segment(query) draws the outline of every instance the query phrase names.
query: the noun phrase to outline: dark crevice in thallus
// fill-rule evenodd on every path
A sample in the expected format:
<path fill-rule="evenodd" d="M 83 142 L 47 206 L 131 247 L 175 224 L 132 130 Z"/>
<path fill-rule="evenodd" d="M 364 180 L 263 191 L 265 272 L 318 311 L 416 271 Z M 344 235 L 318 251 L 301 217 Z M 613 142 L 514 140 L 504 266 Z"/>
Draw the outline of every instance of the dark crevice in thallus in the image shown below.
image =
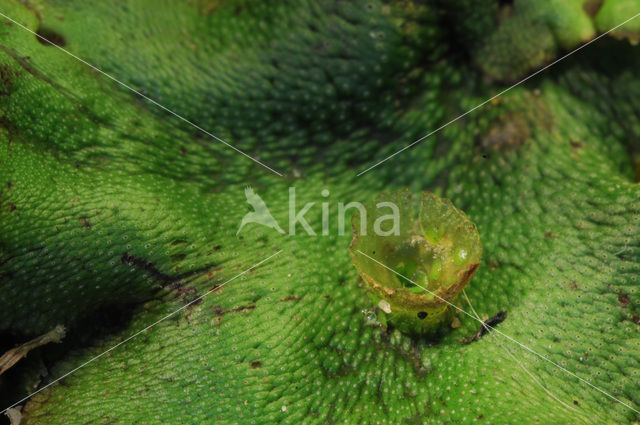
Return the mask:
<path fill-rule="evenodd" d="M 164 273 L 147 260 L 125 253 L 121 256 L 121 262 L 144 271 L 150 275 L 160 283 L 161 289 L 154 295 L 146 299 L 121 303 L 112 302 L 95 308 L 83 314 L 71 324 L 67 325 L 67 334 L 60 344 L 48 344 L 31 351 L 28 356 L 20 361 L 0 377 L 0 408 L 4 408 L 14 403 L 55 380 L 76 365 L 70 363 L 62 370 L 57 370 L 53 374 L 53 368 L 57 363 L 66 359 L 70 353 L 100 344 L 100 342 L 114 336 L 121 336 L 114 340 L 113 344 L 120 340 L 124 339 L 123 332 L 126 332 L 134 316 L 144 308 L 144 304 L 152 299 L 160 297 L 168 291 L 183 298 L 198 296 L 196 287 L 191 291 L 186 291 L 184 287 L 186 280 L 194 280 L 220 265 L 215 265 L 173 276 Z M 25 337 L 7 333 L 0 333 L 0 354 L 26 341 Z M 7 416 L 2 415 L 1 425 Z"/>
<path fill-rule="evenodd" d="M 463 344 L 468 344 L 472 342 L 480 340 L 483 336 L 489 332 L 494 329 L 494 327 L 505 320 L 507 316 L 507 311 L 499 311 L 498 313 L 483 322 L 475 333 L 465 338 L 460 342 Z"/>
<path fill-rule="evenodd" d="M 72 325 L 67 328 L 67 333 L 61 343 L 51 343 L 35 349 L 0 377 L 0 408 L 4 409 L 58 378 L 62 374 L 74 367 L 73 362 L 67 365 L 64 370 L 57 370 L 53 372 L 54 365 L 67 357 L 69 353 L 95 345 L 99 341 L 121 334 L 125 331 L 135 314 L 143 307 L 139 303 L 129 303 L 122 305 L 113 304 L 100 307 L 89 312 L 84 315 Z M 2 353 L 27 341 L 10 333 L 2 333 L 0 337 L 0 349 Z M 7 416 L 3 415 L 0 424 L 9 422 L 5 420 Z"/>
<path fill-rule="evenodd" d="M 121 257 L 121 262 L 125 264 L 143 271 L 156 280 L 159 285 L 156 290 L 149 299 L 140 301 L 139 305 L 152 300 L 159 300 L 169 302 L 176 302 L 180 305 L 196 306 L 202 301 L 198 298 L 222 283 L 218 281 L 212 285 L 211 279 L 221 270 L 222 266 L 225 262 L 217 263 L 212 262 L 204 266 L 197 269 L 171 275 L 163 272 L 159 269 L 151 262 L 143 258 L 133 256 L 125 252 Z"/>
<path fill-rule="evenodd" d="M 142 258 L 137 257 L 125 252 L 120 259 L 121 263 L 125 265 L 143 270 L 155 279 L 165 284 L 171 283 L 174 279 L 170 276 L 162 272 L 155 267 L 153 263 Z"/>
<path fill-rule="evenodd" d="M 150 276 L 160 283 L 162 288 L 168 289 L 174 291 L 183 287 L 190 281 L 194 281 L 200 276 L 204 276 L 220 267 L 222 263 L 212 263 L 200 268 L 182 273 L 171 275 L 161 271 L 152 262 L 125 252 L 120 259 L 121 263 L 138 269 L 145 272 Z M 183 261 L 186 257 L 181 254 L 177 254 L 172 257 L 173 261 L 178 260 Z"/>
<path fill-rule="evenodd" d="M 445 56 L 465 64 L 471 63 L 472 59 L 472 51 L 479 46 L 480 40 L 472 39 L 468 36 L 469 33 L 460 26 L 458 20 L 461 19 L 459 13 L 465 16 L 464 9 L 452 8 L 453 4 L 445 0 L 438 0 L 437 5 L 438 3 L 440 8 L 439 21 L 439 28 L 445 29 L 446 33 L 444 39 L 446 40 L 448 49 Z"/>

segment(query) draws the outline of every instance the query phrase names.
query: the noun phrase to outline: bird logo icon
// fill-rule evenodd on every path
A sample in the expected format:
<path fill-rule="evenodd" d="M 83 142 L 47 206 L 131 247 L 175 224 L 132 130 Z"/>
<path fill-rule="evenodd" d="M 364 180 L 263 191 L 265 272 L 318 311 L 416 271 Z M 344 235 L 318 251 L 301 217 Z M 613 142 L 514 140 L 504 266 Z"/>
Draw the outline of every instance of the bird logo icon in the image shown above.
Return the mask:
<path fill-rule="evenodd" d="M 245 188 L 245 194 L 247 202 L 251 205 L 254 211 L 249 212 L 245 214 L 236 235 L 237 236 L 245 225 L 251 223 L 255 223 L 263 225 L 276 230 L 280 233 L 285 233 L 271 214 L 267 206 L 260 196 L 256 194 L 250 186 Z"/>

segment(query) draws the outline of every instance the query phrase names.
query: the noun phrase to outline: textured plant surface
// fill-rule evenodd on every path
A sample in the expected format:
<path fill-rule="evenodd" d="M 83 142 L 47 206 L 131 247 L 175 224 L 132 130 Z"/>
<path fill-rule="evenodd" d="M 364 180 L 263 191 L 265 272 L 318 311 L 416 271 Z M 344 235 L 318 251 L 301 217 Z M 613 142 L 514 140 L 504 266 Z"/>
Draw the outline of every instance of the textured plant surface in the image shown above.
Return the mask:
<path fill-rule="evenodd" d="M 328 189 L 332 218 L 338 201 L 372 202 L 378 194 L 407 188 L 415 194 L 427 189 L 452 201 L 476 226 L 482 241 L 482 262 L 465 291 L 480 316 L 508 313 L 497 329 L 640 411 L 640 188 L 637 183 L 640 131 L 639 18 L 631 22 L 362 176 L 356 174 L 506 88 L 508 83 L 640 12 L 638 1 L 337 1 L 1 0 L 0 11 L 285 174 L 282 178 L 184 123 L 2 17 L 0 28 L 0 303 L 1 352 L 62 325 L 68 330 L 63 343 L 39 347 L 0 377 L 0 398 L 7 406 L 274 253 L 282 253 L 35 396 L 24 407 L 23 424 L 237 423 L 622 424 L 640 421 L 638 414 L 494 333 L 467 344 L 461 342 L 478 330 L 479 322 L 460 314 L 461 325 L 435 340 L 380 327 L 366 312 L 374 309 L 349 255 L 350 231 L 340 237 L 335 219 L 328 236 L 320 233 L 322 189 Z M 256 224 L 235 235 L 247 207 L 243 190 L 251 184 L 280 224 L 288 221 L 288 188 L 295 185 L 298 203 L 317 202 L 306 217 L 319 235 L 284 235 Z"/>

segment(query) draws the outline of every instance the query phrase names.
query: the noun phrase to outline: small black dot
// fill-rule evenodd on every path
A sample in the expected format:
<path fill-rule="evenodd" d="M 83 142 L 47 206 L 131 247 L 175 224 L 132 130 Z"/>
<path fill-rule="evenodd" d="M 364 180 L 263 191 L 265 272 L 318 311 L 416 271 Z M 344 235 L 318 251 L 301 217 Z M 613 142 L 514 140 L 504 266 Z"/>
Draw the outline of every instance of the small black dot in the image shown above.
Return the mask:
<path fill-rule="evenodd" d="M 427 317 L 428 313 L 421 311 L 422 312 L 418 312 L 417 315 L 420 319 L 425 319 Z"/>
<path fill-rule="evenodd" d="M 574 400 L 573 403 L 574 405 L 578 406 L 579 404 L 580 403 L 576 400 Z"/>

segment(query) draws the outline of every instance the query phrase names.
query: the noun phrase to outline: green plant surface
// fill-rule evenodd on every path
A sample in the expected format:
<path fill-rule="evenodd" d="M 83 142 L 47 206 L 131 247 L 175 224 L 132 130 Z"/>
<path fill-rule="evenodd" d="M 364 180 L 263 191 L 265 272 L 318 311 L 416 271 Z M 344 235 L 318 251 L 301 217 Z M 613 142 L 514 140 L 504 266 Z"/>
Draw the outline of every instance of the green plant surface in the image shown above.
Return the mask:
<path fill-rule="evenodd" d="M 640 194 L 632 158 L 638 151 L 640 106 L 639 51 L 625 38 L 607 37 L 359 177 L 358 173 L 506 88 L 489 78 L 458 31 L 477 24 L 439 2 L 399 2 L 100 1 L 2 1 L 1 12 L 63 45 L 66 49 L 286 175 L 282 178 L 188 125 L 15 24 L 2 22 L 0 38 L 0 328 L 4 335 L 25 341 L 63 324 L 68 331 L 63 343 L 39 348 L 0 378 L 0 398 L 8 406 L 219 285 L 224 286 L 32 397 L 24 408 L 23 424 L 105 424 L 216 423 L 633 424 L 640 415 L 496 333 L 465 343 L 481 327 L 477 320 L 459 313 L 460 327 L 445 326 L 439 338 L 414 337 L 380 324 L 348 252 L 352 234 L 332 218 L 328 236 L 321 233 L 321 202 L 328 202 L 330 218 L 337 217 L 337 202 L 371 202 L 381 193 L 407 189 L 415 193 L 428 190 L 448 199 L 475 224 L 482 242 L 482 262 L 465 290 L 480 317 L 507 312 L 497 329 L 635 409 L 640 411 Z M 295 186 L 297 208 L 315 201 L 306 218 L 317 235 L 307 235 L 299 225 L 294 236 L 251 224 L 235 236 L 247 208 L 244 192 L 248 184 L 261 196 L 280 225 L 287 231 L 289 188 Z M 568 31 L 559 26 L 553 40 L 569 40 L 550 55 L 556 58 L 592 20 L 566 15 Z M 106 331 L 94 313 L 119 307 L 128 317 Z M 606 16 L 629 17 L 640 12 L 635 2 L 609 12 Z M 230 282 L 225 282 L 281 249 L 273 259 Z M 497 2 L 481 2 L 482 10 L 500 14 Z M 479 23 L 484 29 L 505 17 L 493 16 Z M 603 17 L 592 30 L 594 36 L 608 24 Z M 548 10 L 559 2 L 537 2 Z M 460 308 L 472 310 L 460 297 Z"/>

